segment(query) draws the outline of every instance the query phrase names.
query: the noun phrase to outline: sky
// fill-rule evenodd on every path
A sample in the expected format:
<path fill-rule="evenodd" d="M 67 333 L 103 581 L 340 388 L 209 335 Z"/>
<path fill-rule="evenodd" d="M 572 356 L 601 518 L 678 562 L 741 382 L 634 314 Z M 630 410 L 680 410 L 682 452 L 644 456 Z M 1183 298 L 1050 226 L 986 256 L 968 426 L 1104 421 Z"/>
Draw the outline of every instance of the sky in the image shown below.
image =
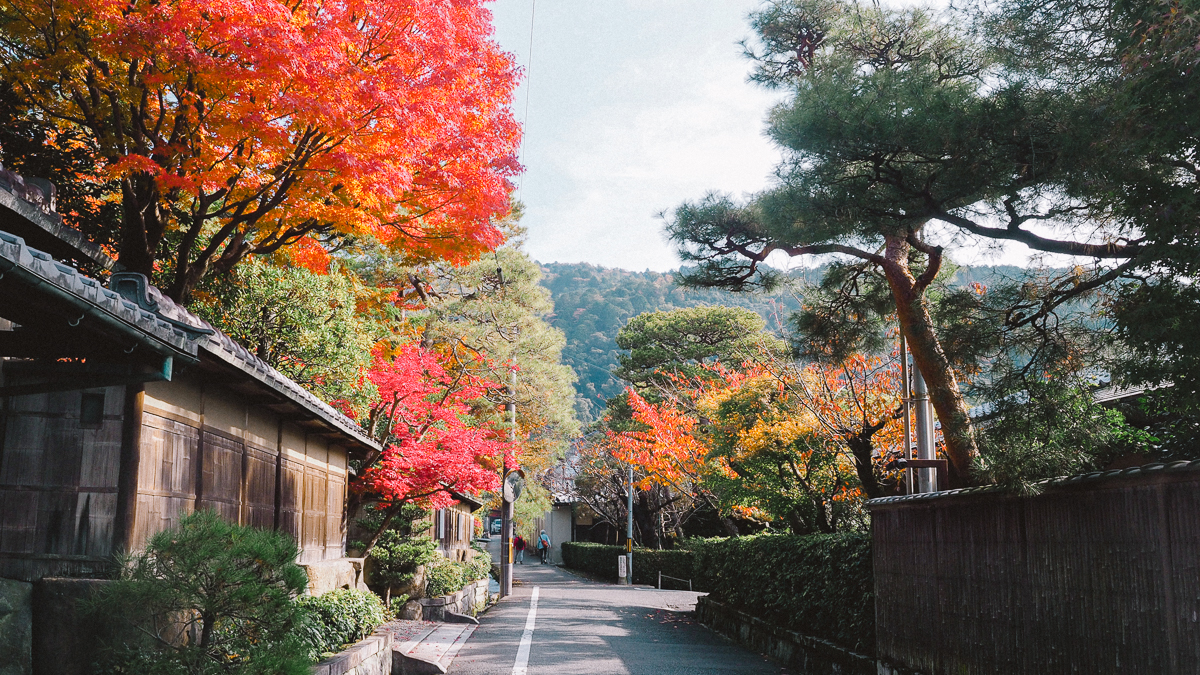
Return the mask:
<path fill-rule="evenodd" d="M 524 205 L 528 252 L 539 262 L 585 262 L 623 269 L 669 271 L 680 263 L 663 235 L 661 213 L 713 190 L 740 196 L 766 188 L 781 153 L 762 135 L 767 112 L 780 95 L 746 82 L 751 66 L 738 42 L 751 36 L 747 16 L 761 0 L 498 0 L 491 4 L 499 44 L 515 55 L 526 74 L 514 100 L 514 111 L 525 130 L 521 159 L 526 169 L 518 181 L 517 197 Z M 955 260 L 964 264 L 1029 264 L 1031 255 L 1023 245 L 999 246 L 945 239 Z M 1045 264 L 1061 265 L 1065 261 L 1048 257 Z M 772 260 L 777 266 L 788 267 L 785 260 Z"/>
<path fill-rule="evenodd" d="M 490 5 L 495 18 L 497 39 L 527 70 L 513 108 L 526 129 L 521 159 L 527 170 L 519 180 L 518 198 L 524 205 L 528 252 L 540 262 L 586 262 L 625 269 L 666 271 L 680 264 L 663 235 L 659 213 L 714 190 L 740 195 L 764 188 L 779 154 L 763 136 L 764 118 L 775 96 L 745 82 L 750 66 L 737 42 L 751 34 L 745 18 L 759 0 L 540 0 L 498 0 Z M 532 61 L 530 57 L 531 14 L 533 30 Z"/>

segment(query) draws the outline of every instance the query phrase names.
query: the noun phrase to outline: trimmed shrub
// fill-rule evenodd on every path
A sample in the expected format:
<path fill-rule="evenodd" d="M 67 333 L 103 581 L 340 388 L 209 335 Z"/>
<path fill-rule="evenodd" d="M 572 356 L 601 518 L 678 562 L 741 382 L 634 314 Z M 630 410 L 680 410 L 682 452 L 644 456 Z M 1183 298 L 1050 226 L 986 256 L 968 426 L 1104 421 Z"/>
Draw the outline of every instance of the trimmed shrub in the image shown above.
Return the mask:
<path fill-rule="evenodd" d="M 562 542 L 561 551 L 564 566 L 591 574 L 603 579 L 616 581 L 618 570 L 617 556 L 624 554 L 624 547 L 585 542 Z"/>
<path fill-rule="evenodd" d="M 487 578 L 491 567 L 491 558 L 487 552 L 477 548 L 474 557 L 466 562 L 455 562 L 438 555 L 425 568 L 427 597 L 436 597 L 455 593 L 474 581 Z"/>
<path fill-rule="evenodd" d="M 371 592 L 354 589 L 337 589 L 316 597 L 309 596 L 298 599 L 297 604 L 306 615 L 303 635 L 314 651 L 310 656 L 315 660 L 326 654 L 336 653 L 344 647 L 367 637 L 380 625 L 388 620 L 388 614 L 380 598 Z"/>
<path fill-rule="evenodd" d="M 799 632 L 826 639 L 857 651 L 873 655 L 875 642 L 874 601 L 871 540 L 869 534 L 840 533 L 828 535 L 793 536 L 769 534 L 725 539 L 689 540 L 687 545 L 694 553 L 697 590 L 709 591 L 713 599 Z"/>
<path fill-rule="evenodd" d="M 694 579 L 692 551 L 686 550 L 656 550 L 634 548 L 634 583 L 656 585 L 659 572 L 679 579 Z M 564 542 L 561 548 L 564 566 L 586 572 L 608 580 L 618 580 L 618 557 L 625 554 L 625 547 L 583 542 Z M 680 588 L 678 582 L 664 582 L 664 588 Z"/>
<path fill-rule="evenodd" d="M 693 580 L 693 590 L 700 591 L 694 571 L 694 555 L 692 551 L 680 549 L 666 550 L 634 549 L 633 583 L 654 585 L 658 584 L 658 573 L 685 580 L 689 579 Z M 663 589 L 687 590 L 686 582 L 663 579 Z"/>

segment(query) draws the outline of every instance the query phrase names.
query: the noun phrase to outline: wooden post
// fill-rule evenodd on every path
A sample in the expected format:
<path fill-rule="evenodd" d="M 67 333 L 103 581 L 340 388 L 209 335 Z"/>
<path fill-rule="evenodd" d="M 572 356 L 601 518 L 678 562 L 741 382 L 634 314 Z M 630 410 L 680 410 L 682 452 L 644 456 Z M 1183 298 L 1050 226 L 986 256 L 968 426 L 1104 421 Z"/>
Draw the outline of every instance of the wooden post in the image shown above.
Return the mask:
<path fill-rule="evenodd" d="M 117 487 L 117 502 L 114 526 L 113 552 L 130 552 L 133 547 L 133 533 L 135 528 L 140 458 L 140 444 L 144 403 L 144 385 L 140 384 L 125 385 L 125 390 L 122 425 L 122 434 Z"/>

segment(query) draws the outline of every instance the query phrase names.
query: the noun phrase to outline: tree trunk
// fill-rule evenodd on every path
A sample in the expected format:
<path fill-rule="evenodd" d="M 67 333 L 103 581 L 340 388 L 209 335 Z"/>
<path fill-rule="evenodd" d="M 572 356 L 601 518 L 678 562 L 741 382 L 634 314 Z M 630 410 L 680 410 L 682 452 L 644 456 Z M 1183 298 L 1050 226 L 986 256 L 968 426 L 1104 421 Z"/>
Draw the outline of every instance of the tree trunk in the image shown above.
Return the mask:
<path fill-rule="evenodd" d="M 941 425 L 949 467 L 951 487 L 969 485 L 973 460 L 978 454 L 973 427 L 968 416 L 966 403 L 945 353 L 935 332 L 924 296 L 925 290 L 936 274 L 941 262 L 939 248 L 930 257 L 930 267 L 918 279 L 913 277 L 908 266 L 909 244 L 903 236 L 887 236 L 884 271 L 894 298 L 900 326 L 914 360 L 927 384 L 931 401 Z"/>
<path fill-rule="evenodd" d="M 383 533 L 388 527 L 393 519 L 400 511 L 404 504 L 394 504 L 385 510 L 385 516 L 379 528 L 375 531 L 370 539 L 366 544 L 360 557 L 366 557 L 376 544 Z"/>
<path fill-rule="evenodd" d="M 150 278 L 154 271 L 155 256 L 163 230 L 159 205 L 159 193 L 152 178 L 144 174 L 134 174 L 121 180 L 122 198 L 122 219 L 119 242 L 118 261 L 126 271 L 140 273 Z"/>
<path fill-rule="evenodd" d="M 885 496 L 874 472 L 873 457 L 873 448 L 870 437 L 864 438 L 860 435 L 849 436 L 844 439 L 854 458 L 856 472 L 864 492 L 867 498 L 875 498 Z"/>
<path fill-rule="evenodd" d="M 634 521 L 642 536 L 642 544 L 645 548 L 660 549 L 661 545 L 658 534 L 658 530 L 655 526 L 655 516 L 658 510 L 651 508 L 648 492 L 643 490 L 639 490 L 634 505 Z"/>

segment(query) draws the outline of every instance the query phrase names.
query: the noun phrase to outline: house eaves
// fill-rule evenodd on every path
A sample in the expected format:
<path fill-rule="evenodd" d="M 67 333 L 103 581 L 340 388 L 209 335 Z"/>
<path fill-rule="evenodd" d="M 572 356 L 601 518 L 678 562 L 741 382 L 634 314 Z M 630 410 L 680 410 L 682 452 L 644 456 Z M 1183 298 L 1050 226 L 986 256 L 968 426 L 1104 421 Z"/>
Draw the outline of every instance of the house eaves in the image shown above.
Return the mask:
<path fill-rule="evenodd" d="M 26 245 L 22 238 L 0 230 L 0 301 L 9 309 L 20 306 L 19 314 L 6 316 L 25 326 L 52 316 L 61 324 L 59 335 L 79 326 L 102 333 L 115 343 L 125 345 L 128 352 L 143 353 L 147 351 L 172 362 L 175 370 L 188 365 L 211 370 L 214 362 L 224 366 L 222 375 L 232 375 L 259 392 L 265 390 L 275 406 L 289 410 L 292 418 L 324 428 L 326 435 L 360 452 L 380 451 L 380 446 L 353 421 L 283 375 L 207 323 L 174 303 L 142 279 L 140 288 L 131 289 L 127 282 L 142 275 L 116 274 L 110 282 L 123 282 L 111 289 L 44 252 Z M 171 366 L 167 366 L 161 379 L 170 379 Z"/>
<path fill-rule="evenodd" d="M 121 267 L 97 245 L 87 240 L 82 233 L 64 224 L 61 217 L 57 213 L 45 211 L 13 193 L 5 181 L 0 180 L 0 230 L 20 237 L 29 245 L 58 259 L 67 259 L 82 263 L 93 263 L 106 270 L 114 270 Z"/>
<path fill-rule="evenodd" d="M 183 363 L 195 363 L 198 359 L 198 345 L 183 331 L 154 313 L 144 309 L 70 266 L 57 261 L 51 255 L 28 246 L 21 237 L 0 230 L 0 282 L 9 288 L 0 287 L 0 291 L 18 294 L 25 305 L 49 308 L 74 316 L 66 316 L 64 328 L 80 326 L 84 322 L 129 344 L 131 352 L 137 345 L 160 356 L 176 359 Z"/>
<path fill-rule="evenodd" d="M 331 431 L 330 436 L 368 453 L 381 451 L 381 446 L 356 423 L 294 381 L 282 374 L 244 347 L 199 317 L 185 309 L 147 283 L 144 277 L 128 273 L 118 273 L 110 280 L 110 284 L 120 289 L 123 294 L 155 312 L 166 320 L 198 335 L 200 367 L 227 376 L 240 377 L 273 401 L 268 405 L 282 413 L 284 408 L 290 408 L 293 415 Z"/>

